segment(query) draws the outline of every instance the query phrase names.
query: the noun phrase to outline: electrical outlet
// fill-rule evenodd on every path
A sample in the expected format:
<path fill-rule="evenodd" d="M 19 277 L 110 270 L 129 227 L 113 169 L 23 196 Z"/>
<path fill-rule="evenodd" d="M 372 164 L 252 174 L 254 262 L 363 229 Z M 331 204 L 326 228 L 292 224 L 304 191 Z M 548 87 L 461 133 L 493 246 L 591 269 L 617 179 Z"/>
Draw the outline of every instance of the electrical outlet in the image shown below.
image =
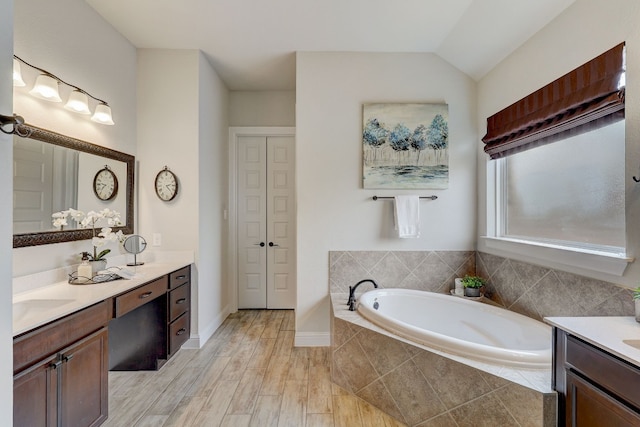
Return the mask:
<path fill-rule="evenodd" d="M 153 246 L 161 246 L 162 242 L 162 237 L 160 233 L 153 233 Z"/>

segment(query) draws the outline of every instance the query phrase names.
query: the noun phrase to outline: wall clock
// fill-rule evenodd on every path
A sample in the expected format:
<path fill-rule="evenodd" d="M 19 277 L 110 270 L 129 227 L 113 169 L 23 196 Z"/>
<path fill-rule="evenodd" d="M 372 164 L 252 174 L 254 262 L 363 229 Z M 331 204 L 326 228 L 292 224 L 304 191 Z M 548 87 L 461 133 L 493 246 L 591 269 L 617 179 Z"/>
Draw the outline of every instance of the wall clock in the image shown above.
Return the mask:
<path fill-rule="evenodd" d="M 178 180 L 176 175 L 165 166 L 163 170 L 158 173 L 155 180 L 155 190 L 157 195 L 161 200 L 165 201 L 169 201 L 173 200 L 176 196 L 178 192 Z"/>
<path fill-rule="evenodd" d="M 105 165 L 105 167 L 97 172 L 93 181 L 93 189 L 95 194 L 100 200 L 107 201 L 112 199 L 118 194 L 118 180 L 114 172 L 110 169 L 108 165 Z"/>

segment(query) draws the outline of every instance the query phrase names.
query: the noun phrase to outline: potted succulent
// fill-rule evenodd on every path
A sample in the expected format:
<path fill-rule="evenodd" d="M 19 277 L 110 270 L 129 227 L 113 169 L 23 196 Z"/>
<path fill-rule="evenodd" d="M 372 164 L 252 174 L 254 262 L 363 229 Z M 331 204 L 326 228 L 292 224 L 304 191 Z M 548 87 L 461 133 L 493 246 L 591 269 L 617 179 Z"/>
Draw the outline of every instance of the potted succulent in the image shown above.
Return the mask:
<path fill-rule="evenodd" d="M 633 290 L 633 298 L 635 305 L 635 320 L 640 323 L 640 287 L 638 287 Z"/>
<path fill-rule="evenodd" d="M 462 280 L 462 284 L 464 287 L 464 295 L 468 297 L 481 297 L 481 288 L 486 284 L 486 280 L 484 278 L 477 276 L 466 275 Z"/>

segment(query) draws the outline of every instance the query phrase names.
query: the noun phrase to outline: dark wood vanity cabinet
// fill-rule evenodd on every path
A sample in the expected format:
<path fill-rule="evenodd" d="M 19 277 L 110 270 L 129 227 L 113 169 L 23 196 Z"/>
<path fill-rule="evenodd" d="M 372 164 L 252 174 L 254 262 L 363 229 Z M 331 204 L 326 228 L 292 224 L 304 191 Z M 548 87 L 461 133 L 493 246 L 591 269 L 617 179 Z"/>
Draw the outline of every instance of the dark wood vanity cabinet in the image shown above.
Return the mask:
<path fill-rule="evenodd" d="M 558 393 L 558 425 L 577 427 L 606 427 L 640 426 L 640 369 L 629 363 L 560 329 L 554 328 L 554 352 L 553 385 Z"/>
<path fill-rule="evenodd" d="M 173 273 L 169 277 L 169 284 L 167 318 L 167 329 L 168 333 L 167 340 L 168 344 L 167 349 L 168 351 L 167 358 L 173 356 L 188 339 L 190 335 L 190 265 Z"/>
<path fill-rule="evenodd" d="M 109 351 L 109 369 L 122 371 L 129 370 L 158 370 L 178 351 L 190 336 L 190 265 L 127 292 L 114 298 L 114 318 L 109 324 L 111 345 Z"/>
<path fill-rule="evenodd" d="M 96 426 L 102 424 L 107 417 L 108 407 L 108 385 L 107 356 L 108 333 L 106 326 L 110 316 L 110 305 L 106 300 L 91 307 L 65 317 L 35 330 L 14 338 L 14 391 L 13 418 L 14 426 Z"/>
<path fill-rule="evenodd" d="M 106 420 L 108 411 L 108 370 L 147 370 L 158 369 L 177 352 L 190 336 L 190 265 L 113 297 L 15 337 L 13 341 L 14 405 L 14 426 L 25 427 L 76 427 L 98 426 Z"/>

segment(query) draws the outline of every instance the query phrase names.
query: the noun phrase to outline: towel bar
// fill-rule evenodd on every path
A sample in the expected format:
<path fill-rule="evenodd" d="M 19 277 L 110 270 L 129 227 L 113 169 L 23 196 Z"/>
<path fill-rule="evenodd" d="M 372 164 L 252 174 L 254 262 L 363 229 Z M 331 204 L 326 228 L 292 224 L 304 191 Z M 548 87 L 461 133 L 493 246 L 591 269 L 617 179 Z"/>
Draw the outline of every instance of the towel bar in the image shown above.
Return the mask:
<path fill-rule="evenodd" d="M 393 199 L 394 197 L 381 196 L 377 196 L 375 195 L 371 198 L 375 201 L 379 199 Z M 438 197 L 434 195 L 430 196 L 421 196 L 418 198 L 422 199 L 425 199 L 436 200 Z"/>

